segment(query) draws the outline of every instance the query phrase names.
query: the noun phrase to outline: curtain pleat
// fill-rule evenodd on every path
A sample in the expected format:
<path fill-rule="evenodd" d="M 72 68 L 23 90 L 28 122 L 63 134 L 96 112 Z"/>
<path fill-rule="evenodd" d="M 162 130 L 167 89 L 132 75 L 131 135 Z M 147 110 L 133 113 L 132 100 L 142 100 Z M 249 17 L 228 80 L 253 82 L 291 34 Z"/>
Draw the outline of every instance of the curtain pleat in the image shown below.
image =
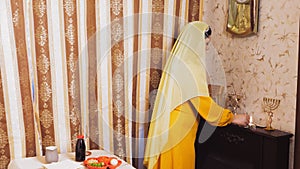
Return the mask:
<path fill-rule="evenodd" d="M 35 57 L 37 80 L 37 86 L 36 84 L 38 96 L 37 100 L 38 110 L 37 109 L 39 116 L 41 133 L 42 145 L 43 152 L 45 152 L 45 147 L 55 145 L 54 120 L 52 97 L 53 92 L 52 87 L 52 76 L 51 72 L 52 64 L 53 63 L 50 58 L 49 47 L 48 13 L 47 10 L 48 8 L 46 0 L 33 0 L 33 7 L 34 27 L 35 47 L 35 51 L 36 55 Z"/>
<path fill-rule="evenodd" d="M 113 122 L 113 145 L 114 153 L 119 156 L 124 158 L 126 154 L 125 129 L 125 116 L 124 112 L 125 88 L 124 89 L 125 83 L 125 76 L 126 70 L 124 70 L 124 37 L 123 6 L 123 0 L 111 0 L 110 3 L 110 14 L 111 22 L 110 26 L 111 32 L 111 51 L 112 85 L 112 90 Z"/>
<path fill-rule="evenodd" d="M 23 0 L 16 0 L 11 3 L 12 14 L 13 16 L 13 23 L 15 40 L 16 52 L 17 57 L 19 78 L 20 90 L 22 106 L 25 137 L 26 157 L 31 157 L 36 155 L 35 130 L 34 124 L 35 124 L 34 120 L 34 116 L 33 109 L 30 78 L 29 69 L 29 65 L 28 61 L 25 31 L 25 23 L 24 19 Z"/>
<path fill-rule="evenodd" d="M 65 152 L 72 151 L 75 139 L 72 139 L 71 133 L 72 131 L 70 126 L 72 117 L 70 111 L 69 100 L 73 101 L 69 97 L 69 91 L 70 86 L 68 82 L 68 62 L 67 58 L 65 29 L 64 10 L 64 2 L 60 0 L 47 0 L 48 27 L 48 31 L 49 51 L 51 67 L 51 75 L 52 103 L 52 108 L 54 128 L 55 144 L 57 147 L 59 152 L 63 153 Z"/>
<path fill-rule="evenodd" d="M 103 149 L 119 156 L 138 168 L 143 168 L 143 157 L 151 114 L 164 65 L 169 56 L 172 46 L 182 27 L 188 22 L 202 19 L 202 0 L 154 0 L 148 1 L 132 0 L 13 0 L 0 1 L 0 58 L 1 67 L 0 104 L 0 167 L 5 168 L 10 159 L 40 155 L 44 152 L 46 146 L 56 145 L 61 153 L 74 151 L 77 134 L 85 134 L 88 149 Z"/>
<path fill-rule="evenodd" d="M 1 115 L 1 132 L 0 137 L 1 143 L 0 164 L 0 168 L 6 168 L 10 158 L 30 157 L 39 154 L 37 149 L 39 146 L 38 137 L 34 115 L 32 100 L 31 79 L 29 67 L 29 62 L 27 53 L 28 51 L 28 47 L 26 43 L 26 32 L 25 19 L 24 2 L 19 0 L 14 1 L 12 0 L 7 0 L 5 1 L 1 1 L 1 27 L 0 44 L 1 52 L 0 50 L 1 70 Z"/>
<path fill-rule="evenodd" d="M 80 123 L 81 119 L 80 91 L 79 80 L 79 74 L 78 39 L 78 35 L 77 6 L 76 0 L 63 0 L 64 14 L 64 26 L 65 24 L 64 30 L 66 58 L 67 77 L 68 95 L 68 101 L 70 126 L 71 144 L 72 151 L 74 151 L 77 137 L 77 135 L 82 134 Z"/>
<path fill-rule="evenodd" d="M 17 95 L 15 81 L 16 76 L 14 72 L 15 64 L 12 63 L 13 57 L 14 59 L 16 54 L 14 43 L 14 38 L 12 30 L 13 29 L 12 20 L 10 1 L 0 1 L 0 6 L 1 10 L 0 19 L 1 20 L 0 24 L 1 28 L 0 29 L 1 33 L 0 38 L 1 38 L 0 42 L 1 70 L 1 75 L 2 79 L 1 83 L 3 86 L 3 94 L 4 98 L 5 116 L 1 118 L 7 121 L 2 126 L 1 124 L 3 138 L 2 143 L 8 152 L 3 153 L 1 157 L 3 161 L 1 159 L 1 167 L 6 168 L 4 167 L 7 163 L 7 160 L 15 158 L 19 158 L 24 156 L 24 148 L 25 148 L 22 135 L 23 123 L 20 116 L 22 113 L 18 108 Z M 13 102 L 14 106 L 11 106 Z M 5 137 L 7 131 L 7 137 Z M 18 149 L 20 151 L 14 151 Z M 3 127 L 6 125 L 7 128 Z M 11 93 L 11 95 L 8 94 Z"/>
<path fill-rule="evenodd" d="M 7 88 L 5 86 L 4 88 L 3 80 L 2 76 L 4 68 L 3 62 L 3 58 L 4 54 L 3 53 L 2 47 L 1 32 L 0 35 L 0 79 L 0 139 L 0 169 L 5 169 L 7 166 L 10 160 L 10 144 L 9 140 L 8 128 L 8 124 L 9 124 L 6 119 L 7 113 L 7 111 L 5 103 L 4 93 Z"/>
<path fill-rule="evenodd" d="M 137 114 L 138 112 L 136 108 L 137 108 L 138 102 L 137 104 L 138 96 L 138 91 L 136 90 L 138 85 L 137 80 L 137 76 L 138 72 L 137 68 L 138 62 L 139 42 L 140 37 L 138 33 L 139 29 L 139 21 L 141 16 L 139 15 L 138 15 L 140 11 L 140 1 L 138 0 L 134 0 L 133 14 L 134 14 L 133 31 L 134 29 L 133 40 L 133 47 L 132 64 L 132 76 L 133 74 L 132 81 L 132 94 L 131 99 L 132 103 L 131 110 L 132 116 L 131 114 L 132 122 L 132 133 L 131 135 L 133 139 L 132 143 L 131 141 L 132 147 L 132 163 L 135 167 L 139 165 L 139 161 L 141 161 L 138 157 L 139 151 L 138 153 L 139 147 L 138 141 L 139 135 L 138 136 L 139 131 L 138 129 L 139 123 L 136 119 L 137 119 Z"/>
<path fill-rule="evenodd" d="M 97 98 L 98 94 L 97 85 L 97 62 L 96 37 L 97 39 L 96 30 L 96 0 L 88 0 L 87 3 L 87 13 L 86 17 L 87 23 L 87 36 L 88 66 L 88 113 L 89 121 L 88 119 L 89 127 L 89 144 L 91 149 L 99 149 L 103 144 L 100 143 L 101 133 L 99 125 L 101 119 L 99 118 L 101 117 L 98 110 Z"/>
<path fill-rule="evenodd" d="M 135 139 L 131 137 L 133 129 L 132 124 L 132 99 L 131 101 L 132 95 L 132 91 L 133 81 L 132 83 L 133 75 L 133 63 L 132 61 L 134 53 L 133 50 L 133 44 L 134 40 L 133 35 L 135 34 L 134 29 L 134 22 L 136 18 L 134 14 L 134 1 L 130 0 L 124 0 L 123 6 L 124 24 L 124 36 L 123 40 L 124 44 L 124 82 L 125 80 L 124 87 L 124 108 L 125 135 L 124 140 L 125 138 L 126 151 L 125 160 L 129 162 L 130 163 L 132 163 L 133 149 L 132 144 L 131 144 L 134 140 Z"/>
<path fill-rule="evenodd" d="M 162 0 L 154 0 L 152 6 L 152 14 L 151 35 L 151 52 L 150 56 L 151 56 L 150 64 L 149 91 L 150 94 L 149 99 L 150 103 L 148 103 L 148 109 L 145 110 L 149 112 L 145 118 L 148 119 L 150 118 L 150 112 L 152 112 L 152 108 L 154 103 L 152 97 L 156 95 L 156 91 L 158 87 L 161 76 L 163 52 L 163 41 L 164 35 L 160 33 L 165 31 L 164 30 L 164 6 L 165 2 Z M 148 128 L 149 123 L 145 123 L 145 128 Z M 144 134 L 144 137 L 147 137 L 147 130 Z"/>
<path fill-rule="evenodd" d="M 202 9 L 201 9 L 202 7 L 200 6 L 202 3 L 201 4 L 202 0 L 189 0 L 189 5 L 188 16 L 188 20 L 189 22 L 203 19 L 199 17 L 203 16 L 202 15 Z"/>
<path fill-rule="evenodd" d="M 165 14 L 165 9 L 164 4 L 168 1 L 160 0 L 154 0 L 152 3 L 152 13 L 151 34 L 151 45 L 150 64 L 149 91 L 149 100 L 148 105 L 146 109 L 147 113 L 145 119 L 146 117 L 145 129 L 149 128 L 149 123 L 153 106 L 154 104 L 154 100 L 161 76 L 162 70 L 162 62 L 163 58 L 164 50 L 163 46 L 164 34 L 161 33 L 164 32 L 165 23 L 164 19 L 168 16 L 163 14 Z M 146 138 L 148 134 L 148 130 L 145 130 L 144 137 Z"/>

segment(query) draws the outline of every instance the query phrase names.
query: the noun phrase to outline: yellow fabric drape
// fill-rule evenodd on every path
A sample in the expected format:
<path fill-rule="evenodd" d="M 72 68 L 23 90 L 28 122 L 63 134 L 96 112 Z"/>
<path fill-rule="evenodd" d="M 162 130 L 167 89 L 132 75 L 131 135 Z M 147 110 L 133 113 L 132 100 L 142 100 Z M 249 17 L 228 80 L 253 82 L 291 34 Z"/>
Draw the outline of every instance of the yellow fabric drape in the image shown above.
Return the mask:
<path fill-rule="evenodd" d="M 177 134 L 175 137 L 170 136 L 169 125 L 171 124 L 172 112 L 175 108 L 190 99 L 199 96 L 209 97 L 208 86 L 206 79 L 205 60 L 205 43 L 204 32 L 209 26 L 203 22 L 196 21 L 188 24 L 184 27 L 182 32 L 179 36 L 171 52 L 171 55 L 163 71 L 160 85 L 158 89 L 158 93 L 155 101 L 153 113 L 148 136 L 145 157 L 145 164 L 151 169 L 157 161 L 160 154 L 177 145 L 185 136 L 194 123 L 187 123 L 186 128 L 181 134 Z M 217 109 L 211 111 L 209 116 L 216 118 L 220 111 Z"/>
<path fill-rule="evenodd" d="M 228 109 L 224 109 L 216 104 L 210 97 L 201 96 L 190 99 L 190 103 L 186 102 L 179 106 L 174 109 L 171 113 L 170 123 L 169 128 L 169 139 L 164 149 L 165 149 L 160 155 L 158 159 L 153 168 L 156 169 L 163 169 L 167 168 L 178 169 L 187 168 L 191 169 L 195 168 L 195 158 L 194 143 L 197 130 L 198 126 L 197 117 L 198 114 L 207 121 L 212 124 L 220 126 L 224 126 L 230 123 L 233 117 L 233 115 Z M 179 139 L 178 135 L 183 135 L 184 138 Z M 176 146 L 169 146 L 176 142 L 177 142 Z M 192 105 L 197 112 L 193 112 Z M 147 167 L 150 169 L 151 167 Z"/>

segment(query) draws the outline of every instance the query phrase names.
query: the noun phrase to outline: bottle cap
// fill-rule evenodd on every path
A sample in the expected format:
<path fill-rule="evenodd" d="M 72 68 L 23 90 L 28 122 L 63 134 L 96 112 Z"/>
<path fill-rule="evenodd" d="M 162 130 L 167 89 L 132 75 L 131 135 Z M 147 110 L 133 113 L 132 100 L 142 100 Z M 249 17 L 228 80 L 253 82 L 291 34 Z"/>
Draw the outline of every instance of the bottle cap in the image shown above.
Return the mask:
<path fill-rule="evenodd" d="M 77 138 L 79 139 L 83 139 L 84 137 L 84 135 L 78 135 Z"/>

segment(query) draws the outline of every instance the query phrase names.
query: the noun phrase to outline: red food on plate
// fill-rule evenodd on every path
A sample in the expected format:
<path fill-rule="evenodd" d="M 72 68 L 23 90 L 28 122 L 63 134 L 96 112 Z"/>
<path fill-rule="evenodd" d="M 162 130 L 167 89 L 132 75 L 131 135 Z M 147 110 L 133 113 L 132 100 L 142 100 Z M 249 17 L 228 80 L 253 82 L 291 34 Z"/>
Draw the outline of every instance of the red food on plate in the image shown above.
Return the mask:
<path fill-rule="evenodd" d="M 97 157 L 93 157 L 89 158 L 84 161 L 84 165 L 89 169 L 115 169 L 119 166 L 121 165 L 122 161 L 117 159 L 118 158 L 112 157 L 104 156 L 101 156 Z"/>

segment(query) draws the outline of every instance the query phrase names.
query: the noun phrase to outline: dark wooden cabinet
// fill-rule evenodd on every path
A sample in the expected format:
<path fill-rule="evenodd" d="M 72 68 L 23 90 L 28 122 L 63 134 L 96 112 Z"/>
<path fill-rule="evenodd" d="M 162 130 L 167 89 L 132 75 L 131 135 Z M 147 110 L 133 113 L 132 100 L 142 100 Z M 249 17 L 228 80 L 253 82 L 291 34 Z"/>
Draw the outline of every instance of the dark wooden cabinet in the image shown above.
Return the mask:
<path fill-rule="evenodd" d="M 289 133 L 277 130 L 271 131 L 267 131 L 262 128 L 251 129 L 239 127 L 234 125 L 230 125 L 226 127 L 218 127 L 209 139 L 205 142 L 200 144 L 195 141 L 196 157 L 196 168 L 199 169 L 288 169 L 289 159 L 289 151 L 290 139 L 293 135 Z"/>

